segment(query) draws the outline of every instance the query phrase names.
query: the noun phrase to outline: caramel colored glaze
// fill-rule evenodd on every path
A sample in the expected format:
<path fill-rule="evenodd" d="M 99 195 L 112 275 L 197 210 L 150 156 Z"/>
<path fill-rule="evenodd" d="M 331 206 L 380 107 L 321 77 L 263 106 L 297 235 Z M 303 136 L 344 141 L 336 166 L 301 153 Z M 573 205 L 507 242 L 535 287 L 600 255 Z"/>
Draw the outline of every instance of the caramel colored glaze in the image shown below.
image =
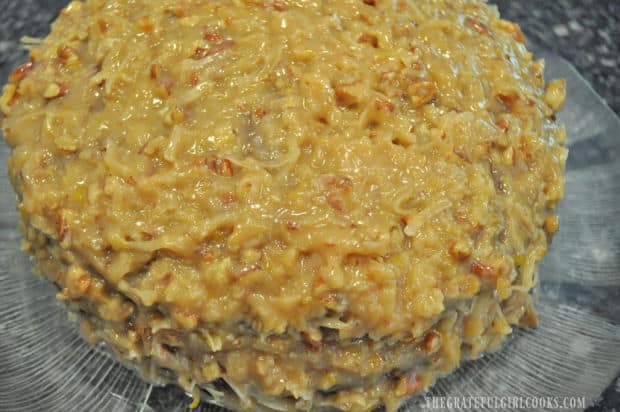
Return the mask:
<path fill-rule="evenodd" d="M 563 195 L 566 132 L 554 119 L 566 96 L 564 81 L 543 82 L 543 62 L 532 59 L 518 25 L 499 18 L 495 8 L 475 0 L 346 0 L 338 1 L 180 0 L 90 0 L 71 3 L 54 23 L 51 35 L 31 49 L 31 62 L 15 70 L 0 100 L 5 141 L 11 146 L 10 175 L 17 194 L 25 245 L 40 270 L 62 288 L 59 294 L 79 314 L 89 339 L 107 342 L 124 361 L 134 364 L 147 378 L 175 382 L 189 390 L 200 386 L 214 397 L 239 408 L 308 409 L 332 406 L 348 410 L 368 410 L 381 403 L 394 410 L 405 396 L 424 389 L 464 359 L 498 347 L 514 326 L 534 326 L 537 320 L 528 293 L 536 283 L 535 269 L 559 223 L 553 209 Z"/>

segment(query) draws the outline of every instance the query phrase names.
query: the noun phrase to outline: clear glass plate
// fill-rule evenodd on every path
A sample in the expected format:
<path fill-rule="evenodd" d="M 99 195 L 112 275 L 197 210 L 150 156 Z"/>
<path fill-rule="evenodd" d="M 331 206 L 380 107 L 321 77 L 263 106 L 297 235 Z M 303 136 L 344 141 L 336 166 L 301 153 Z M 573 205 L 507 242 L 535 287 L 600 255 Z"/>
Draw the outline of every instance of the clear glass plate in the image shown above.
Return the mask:
<path fill-rule="evenodd" d="M 580 396 L 592 403 L 620 373 L 620 228 L 617 220 L 620 216 L 620 121 L 565 60 L 542 52 L 536 54 L 547 59 L 547 78 L 563 78 L 567 80 L 569 95 L 566 106 L 559 116 L 569 132 L 568 144 L 570 149 L 566 175 L 566 196 L 559 209 L 562 227 L 540 269 L 540 288 L 537 305 L 540 315 L 540 326 L 534 330 L 517 330 L 500 351 L 463 365 L 460 369 L 440 381 L 426 396 Z M 104 350 L 89 345 L 81 339 L 75 324 L 68 319 L 65 308 L 54 299 L 55 288 L 47 281 L 32 274 L 29 260 L 19 249 L 19 235 L 15 228 L 17 219 L 6 169 L 7 148 L 0 144 L 0 314 L 0 411 L 185 411 L 191 401 L 181 390 L 173 387 L 158 388 L 142 381 L 131 371 L 118 364 Z M 420 396 L 409 403 L 405 410 L 414 410 L 424 406 L 425 398 Z M 219 411 L 218 407 L 202 404 L 197 411 Z"/>

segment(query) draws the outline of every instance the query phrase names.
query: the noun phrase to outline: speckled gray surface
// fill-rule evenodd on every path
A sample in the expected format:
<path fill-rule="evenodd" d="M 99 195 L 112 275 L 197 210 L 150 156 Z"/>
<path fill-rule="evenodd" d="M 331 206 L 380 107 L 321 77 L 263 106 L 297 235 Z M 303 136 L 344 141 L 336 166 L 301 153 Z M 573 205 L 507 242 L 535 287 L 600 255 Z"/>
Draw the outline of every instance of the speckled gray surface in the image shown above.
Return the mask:
<path fill-rule="evenodd" d="M 620 0 L 489 0 L 498 5 L 504 17 L 519 23 L 527 37 L 533 42 L 560 55 L 573 64 L 616 113 L 620 113 Z M 0 83 L 2 83 L 14 66 L 26 60 L 26 52 L 20 47 L 19 40 L 22 36 L 42 37 L 47 33 L 50 24 L 68 0 L 0 0 L 0 9 L 3 17 L 0 21 Z M 610 385 L 596 405 L 588 409 L 588 412 L 608 412 L 620 410 L 620 375 Z M 155 397 L 165 396 L 164 391 Z"/>

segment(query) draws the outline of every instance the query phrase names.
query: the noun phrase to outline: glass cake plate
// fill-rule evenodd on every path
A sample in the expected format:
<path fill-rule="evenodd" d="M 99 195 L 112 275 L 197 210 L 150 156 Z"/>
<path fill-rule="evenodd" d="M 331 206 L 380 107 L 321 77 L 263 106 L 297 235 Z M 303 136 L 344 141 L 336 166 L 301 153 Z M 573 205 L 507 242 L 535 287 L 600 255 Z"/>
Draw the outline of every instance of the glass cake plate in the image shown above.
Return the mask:
<path fill-rule="evenodd" d="M 620 121 L 568 62 L 538 49 L 536 55 L 547 60 L 546 79 L 566 78 L 569 98 L 558 119 L 567 127 L 570 152 L 566 173 L 566 195 L 559 208 L 561 228 L 540 268 L 540 286 L 537 297 L 540 325 L 536 330 L 517 330 L 499 351 L 470 362 L 437 383 L 429 392 L 412 399 L 402 410 L 451 410 L 429 403 L 430 397 L 579 397 L 589 405 L 600 404 L 590 410 L 604 410 L 600 403 L 603 391 L 606 406 L 620 401 L 620 223 Z M 140 380 L 136 374 L 117 363 L 103 348 L 89 345 L 81 339 L 76 323 L 69 320 L 65 307 L 54 299 L 55 288 L 47 281 L 32 274 L 31 265 L 26 255 L 20 251 L 13 192 L 7 177 L 6 159 L 9 149 L 0 143 L 0 411 L 114 411 L 149 412 L 189 410 L 191 399 L 180 389 L 173 387 L 158 387 Z M 222 411 L 219 407 L 203 403 L 195 411 Z M 508 407 L 501 410 L 520 410 Z"/>

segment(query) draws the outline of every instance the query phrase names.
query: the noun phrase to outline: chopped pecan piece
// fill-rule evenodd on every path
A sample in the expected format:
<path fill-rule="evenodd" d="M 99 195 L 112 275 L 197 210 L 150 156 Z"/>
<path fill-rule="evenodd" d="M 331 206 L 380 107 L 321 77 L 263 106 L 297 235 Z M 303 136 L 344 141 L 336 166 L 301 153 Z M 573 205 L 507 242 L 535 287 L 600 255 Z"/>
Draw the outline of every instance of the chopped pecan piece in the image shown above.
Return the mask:
<path fill-rule="evenodd" d="M 109 24 L 106 20 L 102 19 L 99 19 L 97 22 L 97 26 L 99 30 L 101 33 L 105 33 L 107 32 L 109 28 Z"/>
<path fill-rule="evenodd" d="M 465 18 L 465 25 L 472 28 L 478 32 L 479 33 L 485 35 L 491 35 L 491 31 L 489 27 L 480 21 L 470 17 Z"/>
<path fill-rule="evenodd" d="M 58 234 L 58 240 L 62 243 L 67 237 L 69 233 L 69 229 L 66 217 L 65 216 L 65 212 L 64 210 L 60 210 L 57 214 L 56 218 L 56 227 Z"/>
<path fill-rule="evenodd" d="M 381 99 L 376 99 L 375 102 L 375 106 L 377 110 L 386 110 L 390 112 L 394 112 L 395 108 L 395 105 L 391 102 L 387 100 Z"/>
<path fill-rule="evenodd" d="M 544 96 L 544 100 L 551 109 L 555 111 L 561 109 L 564 103 L 566 96 L 566 81 L 562 79 L 560 80 L 553 80 L 548 83 Z"/>
<path fill-rule="evenodd" d="M 329 193 L 326 197 L 327 202 L 329 206 L 335 210 L 340 211 L 344 210 L 343 209 L 343 202 L 341 198 L 338 194 L 334 193 Z"/>
<path fill-rule="evenodd" d="M 206 58 L 208 55 L 209 57 L 209 49 L 207 48 L 200 47 L 196 48 L 192 57 L 195 60 L 200 60 Z"/>
<path fill-rule="evenodd" d="M 495 277 L 495 276 L 497 272 L 495 268 L 489 265 L 484 264 L 479 261 L 475 260 L 471 265 L 471 272 L 475 274 L 480 276 L 491 277 Z"/>
<path fill-rule="evenodd" d="M 514 105 L 519 99 L 519 95 L 515 92 L 510 92 L 512 93 L 499 93 L 496 97 L 506 105 L 510 107 Z"/>
<path fill-rule="evenodd" d="M 26 63 L 18 67 L 13 71 L 9 77 L 9 82 L 15 84 L 22 80 L 25 76 L 28 73 L 34 69 L 34 62 L 30 62 Z"/>
<path fill-rule="evenodd" d="M 436 352 L 439 348 L 441 344 L 441 334 L 435 330 L 431 330 L 426 336 L 424 340 L 424 348 L 425 352 L 429 354 Z"/>
<path fill-rule="evenodd" d="M 223 37 L 219 32 L 207 29 L 205 31 L 203 35 L 203 39 L 204 39 L 211 42 L 221 42 L 223 39 Z"/>
<path fill-rule="evenodd" d="M 372 47 L 377 48 L 379 44 L 378 41 L 378 37 L 374 35 L 367 33 L 363 33 L 358 39 L 358 43 L 364 44 L 365 43 L 372 45 Z"/>
<path fill-rule="evenodd" d="M 291 231 L 295 231 L 298 230 L 299 226 L 297 222 L 296 222 L 292 220 L 288 219 L 284 222 L 286 228 Z"/>
<path fill-rule="evenodd" d="M 431 101 L 435 97 L 436 91 L 435 85 L 433 83 L 426 81 L 421 81 L 413 84 L 408 87 L 408 91 L 411 103 L 414 108 L 418 108 Z"/>
<path fill-rule="evenodd" d="M 304 340 L 309 347 L 311 352 L 321 352 L 323 348 L 323 340 L 321 332 L 317 331 L 311 332 L 303 332 Z"/>
<path fill-rule="evenodd" d="M 200 47 L 196 48 L 192 57 L 195 60 L 200 60 L 220 53 L 233 47 L 235 43 L 233 40 L 225 40 L 209 48 L 204 48 Z"/>
<path fill-rule="evenodd" d="M 560 225 L 560 223 L 559 216 L 555 215 L 546 218 L 544 222 L 544 229 L 548 234 L 552 235 L 558 232 Z"/>
<path fill-rule="evenodd" d="M 44 92 L 43 96 L 47 99 L 52 99 L 61 97 L 65 96 L 68 92 L 68 88 L 64 85 L 53 82 L 48 85 Z"/>
<path fill-rule="evenodd" d="M 281 12 L 286 10 L 286 5 L 281 1 L 275 0 L 272 5 L 273 9 Z"/>
<path fill-rule="evenodd" d="M 504 31 L 508 33 L 517 41 L 523 44 L 526 44 L 525 37 L 522 32 L 520 26 L 515 23 L 500 19 L 498 26 Z"/>
<path fill-rule="evenodd" d="M 496 121 L 496 125 L 502 130 L 506 133 L 509 131 L 509 124 L 507 120 L 505 119 L 500 119 Z"/>
<path fill-rule="evenodd" d="M 227 177 L 232 177 L 234 173 L 233 169 L 232 164 L 229 160 L 214 156 L 208 161 L 207 165 L 210 170 L 219 175 Z"/>
<path fill-rule="evenodd" d="M 472 251 L 471 252 L 471 247 L 464 242 L 460 241 L 456 241 L 450 246 L 449 251 L 450 255 L 455 259 L 459 261 L 464 261 L 468 259 L 471 255 Z"/>

